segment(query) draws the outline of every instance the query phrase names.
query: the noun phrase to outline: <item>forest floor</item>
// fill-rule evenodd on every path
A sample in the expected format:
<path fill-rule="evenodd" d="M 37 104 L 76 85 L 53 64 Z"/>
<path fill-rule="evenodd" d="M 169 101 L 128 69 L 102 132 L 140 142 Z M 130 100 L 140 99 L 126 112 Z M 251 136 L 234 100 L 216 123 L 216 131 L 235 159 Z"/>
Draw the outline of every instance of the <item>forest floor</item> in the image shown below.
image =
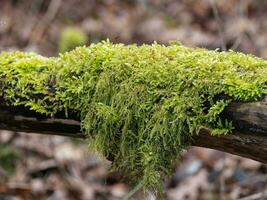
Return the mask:
<path fill-rule="evenodd" d="M 80 28 L 89 38 L 87 44 L 100 41 L 107 38 L 114 42 L 133 43 L 139 44 L 156 42 L 166 44 L 172 40 L 178 40 L 188 46 L 196 46 L 211 49 L 219 48 L 221 50 L 232 49 L 267 58 L 267 1 L 261 0 L 256 1 L 250 0 L 183 0 L 179 1 L 173 0 L 90 0 L 86 1 L 78 0 L 0 0 L 0 51 L 7 50 L 14 50 L 33 51 L 46 56 L 56 56 L 59 51 L 59 44 L 61 32 L 67 27 L 74 26 Z M 109 173 L 110 163 L 89 152 L 84 141 L 56 136 L 50 136 L 34 134 L 16 133 L 1 131 L 0 138 L 0 200 L 44 199 L 53 200 L 85 200 L 104 199 L 111 200 L 122 199 L 131 189 L 128 184 L 119 180 L 115 174 Z M 263 197 L 267 192 L 267 166 L 258 162 L 217 151 L 194 147 L 184 153 L 182 160 L 177 165 L 176 173 L 166 181 L 166 199 L 171 200 L 185 199 L 190 200 L 267 199 Z M 138 200 L 145 199 L 144 194 L 140 192 L 133 197 Z"/>

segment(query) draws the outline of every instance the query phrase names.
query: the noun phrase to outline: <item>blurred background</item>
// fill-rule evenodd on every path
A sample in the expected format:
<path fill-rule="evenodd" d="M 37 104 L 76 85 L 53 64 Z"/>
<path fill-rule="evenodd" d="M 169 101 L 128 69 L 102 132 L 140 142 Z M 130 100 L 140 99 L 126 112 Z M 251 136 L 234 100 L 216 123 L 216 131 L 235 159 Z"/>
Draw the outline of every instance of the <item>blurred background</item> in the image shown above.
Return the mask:
<path fill-rule="evenodd" d="M 140 44 L 156 42 L 166 44 L 172 40 L 178 40 L 188 46 L 212 49 L 218 48 L 222 50 L 232 49 L 267 58 L 267 1 L 261 0 L 130 0 L 0 0 L 0 51 L 11 51 L 16 50 L 33 51 L 45 56 L 56 56 L 61 52 L 68 51 L 80 45 L 87 45 L 108 38 L 115 43 L 122 42 L 127 44 L 134 43 Z M 56 136 L 8 132 L 3 130 L 0 134 L 0 200 L 29 200 L 33 199 L 64 200 L 90 200 L 99 199 L 116 200 L 121 199 L 128 194 L 132 187 L 121 181 L 116 174 L 109 173 L 110 163 L 89 152 L 84 141 Z M 263 194 L 267 192 L 267 166 L 255 161 L 208 149 L 194 147 L 185 152 L 181 161 L 177 165 L 176 173 L 165 182 L 166 191 L 165 200 L 219 200 L 238 199 L 242 200 L 265 199 Z M 145 199 L 144 193 L 140 192 L 135 195 L 134 199 L 140 200 Z"/>

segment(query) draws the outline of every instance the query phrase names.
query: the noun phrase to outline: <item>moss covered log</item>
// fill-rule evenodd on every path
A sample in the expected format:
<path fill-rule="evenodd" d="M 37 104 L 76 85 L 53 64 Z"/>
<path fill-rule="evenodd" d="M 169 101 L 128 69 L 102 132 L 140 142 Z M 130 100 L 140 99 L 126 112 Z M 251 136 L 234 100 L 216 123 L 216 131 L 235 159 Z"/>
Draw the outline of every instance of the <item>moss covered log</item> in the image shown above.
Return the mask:
<path fill-rule="evenodd" d="M 257 100 L 267 93 L 267 62 L 261 58 L 231 51 L 227 52 L 210 51 L 198 48 L 188 48 L 178 44 L 172 44 L 168 46 L 155 44 L 138 46 L 134 45 L 113 44 L 107 41 L 85 47 L 81 47 L 55 58 L 47 58 L 31 53 L 15 52 L 11 53 L 3 52 L 0 56 L 0 90 L 1 104 L 8 106 L 23 106 L 42 114 L 49 116 L 64 112 L 66 117 L 73 112 L 78 113 L 81 123 L 81 130 L 88 139 L 89 147 L 106 157 L 113 159 L 113 169 L 121 172 L 130 181 L 134 184 L 142 182 L 146 188 L 157 190 L 161 188 L 163 178 L 167 175 L 172 173 L 177 159 L 183 150 L 189 146 L 192 138 L 203 128 L 208 130 L 211 135 L 223 135 L 231 132 L 235 127 L 230 120 L 221 117 L 221 114 L 230 103 L 235 101 L 244 102 Z"/>

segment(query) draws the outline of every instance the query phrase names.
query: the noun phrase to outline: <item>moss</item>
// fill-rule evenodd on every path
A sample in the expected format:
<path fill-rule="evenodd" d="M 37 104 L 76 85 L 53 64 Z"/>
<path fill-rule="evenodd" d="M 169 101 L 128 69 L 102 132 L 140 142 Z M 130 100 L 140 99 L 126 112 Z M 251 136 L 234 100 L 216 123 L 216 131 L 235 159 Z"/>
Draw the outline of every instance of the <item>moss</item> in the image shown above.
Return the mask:
<path fill-rule="evenodd" d="M 7 173 L 11 175 L 12 174 L 14 173 L 16 166 L 16 161 L 18 161 L 21 157 L 21 152 L 17 149 L 15 147 L 11 147 L 6 144 L 0 144 L 0 166 L 3 167 L 4 171 L 5 169 Z"/>
<path fill-rule="evenodd" d="M 0 94 L 10 105 L 24 105 L 35 111 L 52 115 L 61 110 L 66 110 L 66 116 L 69 110 L 75 110 L 81 113 L 82 131 L 87 135 L 89 147 L 107 157 L 114 159 L 113 169 L 119 171 L 134 184 L 142 182 L 147 189 L 158 190 L 162 187 L 162 180 L 165 176 L 173 173 L 176 161 L 182 151 L 190 145 L 190 138 L 204 127 L 210 129 L 213 134 L 227 134 L 234 128 L 229 121 L 220 118 L 220 114 L 231 101 L 253 101 L 258 99 L 267 92 L 266 86 L 267 82 L 267 62 L 261 58 L 231 51 L 227 52 L 210 51 L 198 48 L 188 48 L 178 44 L 173 44 L 166 46 L 157 44 L 137 46 L 133 45 L 113 44 L 107 41 L 85 47 L 81 47 L 55 58 L 45 58 L 35 54 L 17 52 L 13 53 L 1 53 L 0 58 Z M 219 98 L 225 94 L 230 98 Z"/>
<path fill-rule="evenodd" d="M 62 31 L 59 44 L 59 49 L 61 53 L 66 52 L 72 50 L 76 47 L 85 45 L 87 43 L 88 39 L 86 33 L 84 33 L 81 29 L 73 27 L 70 27 L 66 28 Z"/>

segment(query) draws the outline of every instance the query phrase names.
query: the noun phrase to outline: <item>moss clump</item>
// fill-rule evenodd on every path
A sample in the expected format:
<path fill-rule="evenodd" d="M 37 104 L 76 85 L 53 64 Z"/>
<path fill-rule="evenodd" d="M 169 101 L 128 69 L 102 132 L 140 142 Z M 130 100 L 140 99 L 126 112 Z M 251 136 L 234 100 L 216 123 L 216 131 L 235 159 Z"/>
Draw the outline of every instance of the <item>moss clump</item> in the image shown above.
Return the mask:
<path fill-rule="evenodd" d="M 52 115 L 61 110 L 65 110 L 67 115 L 69 110 L 76 110 L 81 114 L 82 130 L 87 134 L 89 146 L 106 157 L 114 159 L 113 169 L 118 170 L 134 183 L 142 181 L 145 187 L 152 189 L 161 189 L 161 181 L 164 176 L 172 173 L 177 159 L 183 150 L 190 145 L 188 142 L 193 134 L 197 134 L 200 129 L 204 127 L 210 129 L 213 134 L 226 134 L 234 128 L 231 123 L 220 118 L 220 114 L 232 100 L 251 101 L 256 100 L 267 93 L 267 62 L 260 58 L 231 51 L 227 52 L 209 51 L 205 49 L 189 48 L 176 44 L 168 46 L 155 44 L 138 46 L 134 45 L 113 44 L 107 41 L 92 45 L 88 47 L 81 47 L 61 55 L 57 58 L 45 58 L 38 55 L 18 52 L 12 53 L 1 53 L 0 58 L 0 94 L 10 105 L 24 105 L 38 112 Z M 223 94 L 230 98 L 219 98 Z"/>
<path fill-rule="evenodd" d="M 73 27 L 69 27 L 67 28 L 66 28 L 62 31 L 59 44 L 59 49 L 61 53 L 66 52 L 72 50 L 76 47 L 85 45 L 87 43 L 88 39 L 87 35 L 81 29 Z"/>
<path fill-rule="evenodd" d="M 21 157 L 21 152 L 17 149 L 15 147 L 11 147 L 7 144 L 1 144 L 0 142 L 0 166 L 9 174 L 13 174 L 15 170 L 16 166 L 16 161 L 18 161 Z"/>

